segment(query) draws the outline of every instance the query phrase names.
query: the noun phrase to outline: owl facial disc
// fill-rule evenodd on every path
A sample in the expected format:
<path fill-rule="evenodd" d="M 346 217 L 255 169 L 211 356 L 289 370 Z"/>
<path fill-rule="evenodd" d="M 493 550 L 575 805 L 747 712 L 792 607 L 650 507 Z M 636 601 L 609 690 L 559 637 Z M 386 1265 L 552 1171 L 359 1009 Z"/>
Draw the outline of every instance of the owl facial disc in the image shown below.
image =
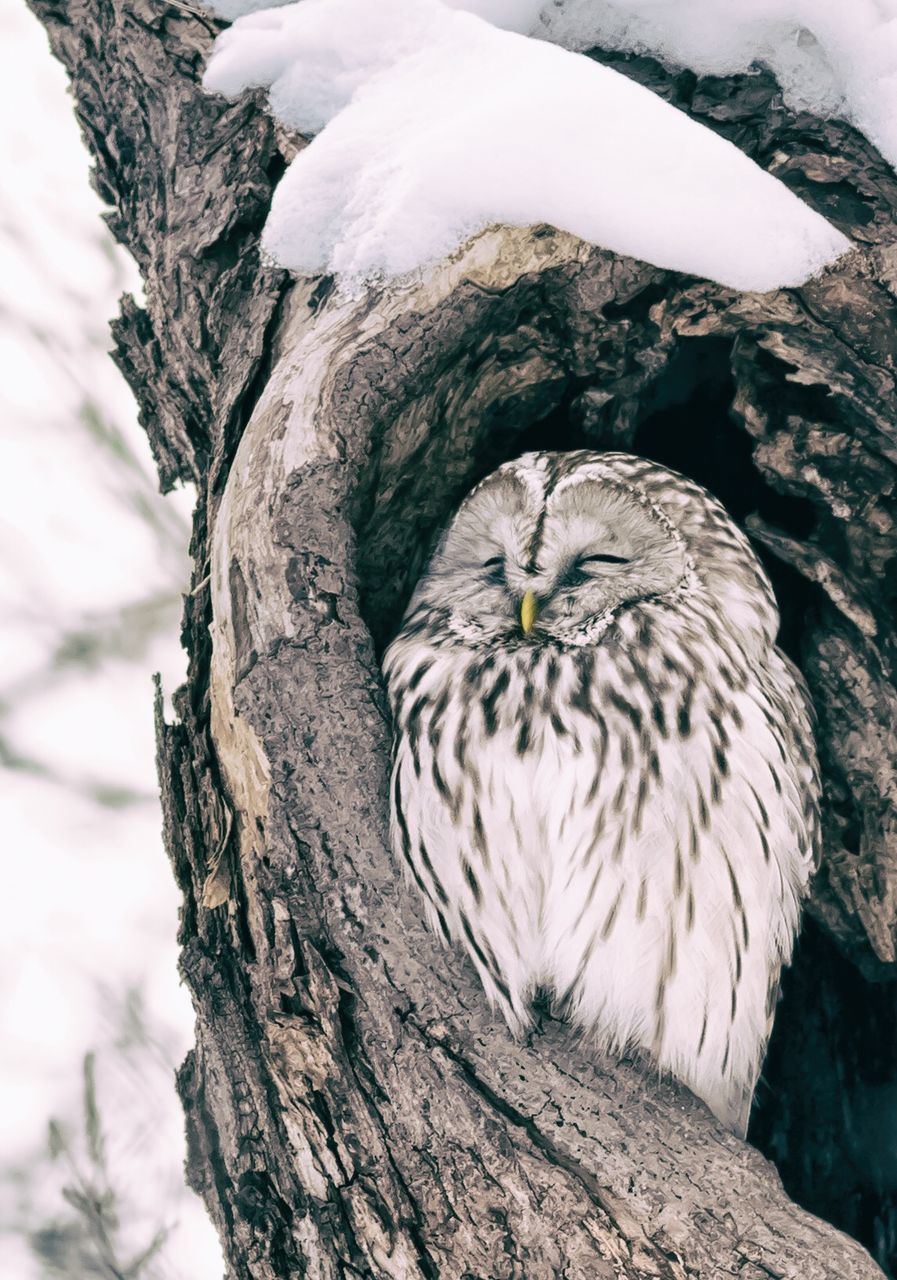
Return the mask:
<path fill-rule="evenodd" d="M 432 560 L 428 585 L 439 592 L 431 601 L 449 609 L 451 628 L 469 641 L 479 637 L 485 642 L 582 644 L 593 642 L 621 608 L 645 598 L 661 598 L 675 591 L 686 577 L 689 565 L 684 543 L 663 515 L 597 463 L 558 479 L 515 464 L 504 466 L 478 486 L 463 502 Z"/>

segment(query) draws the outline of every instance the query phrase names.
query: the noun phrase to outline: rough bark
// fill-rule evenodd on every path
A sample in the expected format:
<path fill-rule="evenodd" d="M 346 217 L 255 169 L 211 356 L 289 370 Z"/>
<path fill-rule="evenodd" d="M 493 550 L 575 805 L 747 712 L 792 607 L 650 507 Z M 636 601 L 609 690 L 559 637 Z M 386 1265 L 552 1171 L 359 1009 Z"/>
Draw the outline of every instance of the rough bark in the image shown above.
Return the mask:
<path fill-rule="evenodd" d="M 74 82 L 76 104 L 116 236 L 137 255 L 148 285 L 145 309 L 126 299 L 115 332 L 118 359 L 135 389 L 163 482 L 196 481 L 195 582 L 184 615 L 191 670 L 172 725 L 157 721 L 166 839 L 182 894 L 182 967 L 197 1008 L 197 1044 L 179 1075 L 190 1140 L 189 1175 L 220 1230 L 231 1275 L 263 1280 L 292 1276 L 453 1277 L 874 1277 L 881 1272 L 861 1247 L 790 1202 L 771 1164 L 718 1127 L 699 1102 L 635 1064 L 604 1063 L 549 1018 L 518 1045 L 488 1012 L 469 968 L 427 934 L 387 852 L 385 804 L 389 733 L 376 662 L 439 525 L 471 482 L 529 444 L 625 446 L 669 462 L 713 487 L 764 549 L 784 610 L 783 640 L 805 669 L 817 704 L 826 787 L 826 856 L 810 905 L 824 957 L 796 970 L 758 1128 L 797 1195 L 813 1203 L 812 1154 L 824 1149 L 796 1106 L 841 1073 L 842 1112 L 861 1096 L 869 1061 L 858 1044 L 844 1056 L 843 965 L 856 985 L 867 1046 L 894 1043 L 892 1003 L 869 996 L 895 977 L 897 934 L 894 645 L 895 319 L 897 253 L 890 247 L 897 183 L 879 157 L 848 127 L 788 114 L 765 75 L 699 81 L 640 59 L 612 60 L 741 145 L 855 238 L 857 251 L 806 289 L 748 296 L 608 255 L 548 228 L 491 231 L 418 284 L 346 302 L 324 281 L 296 285 L 259 262 L 256 242 L 273 186 L 296 140 L 279 138 L 255 100 L 229 106 L 201 94 L 197 80 L 216 23 L 186 7 L 139 0 L 32 0 Z M 883 1231 L 865 1230 L 843 1199 L 826 1210 L 888 1257 L 889 1170 L 872 1189 Z M 826 1150 L 863 1154 L 856 1123 L 823 1134 Z M 800 1060 L 808 1024 L 823 1046 L 814 1063 Z M 816 1066 L 831 1051 L 821 1087 Z"/>

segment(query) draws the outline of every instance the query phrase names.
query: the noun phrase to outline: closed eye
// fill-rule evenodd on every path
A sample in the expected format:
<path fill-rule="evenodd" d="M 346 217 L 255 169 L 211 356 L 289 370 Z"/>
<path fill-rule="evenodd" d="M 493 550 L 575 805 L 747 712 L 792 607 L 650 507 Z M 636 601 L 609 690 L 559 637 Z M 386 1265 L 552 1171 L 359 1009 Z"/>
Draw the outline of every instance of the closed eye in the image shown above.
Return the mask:
<path fill-rule="evenodd" d="M 489 558 L 482 564 L 482 571 L 487 582 L 494 586 L 505 586 L 505 556 L 500 554 Z"/>
<path fill-rule="evenodd" d="M 630 563 L 629 559 L 611 554 L 603 553 L 580 557 L 576 563 L 583 564 L 595 562 L 599 563 L 618 564 L 625 564 Z"/>

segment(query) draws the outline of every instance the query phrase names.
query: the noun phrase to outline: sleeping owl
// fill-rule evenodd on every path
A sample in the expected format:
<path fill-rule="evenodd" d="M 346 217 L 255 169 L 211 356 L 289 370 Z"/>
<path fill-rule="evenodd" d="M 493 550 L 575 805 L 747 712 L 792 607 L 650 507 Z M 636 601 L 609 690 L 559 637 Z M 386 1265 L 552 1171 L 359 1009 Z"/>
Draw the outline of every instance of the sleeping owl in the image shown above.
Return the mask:
<path fill-rule="evenodd" d="M 610 1052 L 642 1052 L 693 1090 L 728 1127 L 743 1134 L 772 1021 L 781 967 L 789 960 L 818 843 L 819 782 L 809 700 L 800 674 L 775 644 L 779 618 L 771 586 L 750 545 L 717 501 L 697 484 L 652 462 L 625 453 L 531 453 L 499 468 L 467 495 L 443 536 L 383 660 L 396 733 L 390 809 L 393 845 L 440 935 L 465 947 L 488 995 L 516 1032 L 526 1027 L 535 990 L 548 990 L 559 1008 Z"/>

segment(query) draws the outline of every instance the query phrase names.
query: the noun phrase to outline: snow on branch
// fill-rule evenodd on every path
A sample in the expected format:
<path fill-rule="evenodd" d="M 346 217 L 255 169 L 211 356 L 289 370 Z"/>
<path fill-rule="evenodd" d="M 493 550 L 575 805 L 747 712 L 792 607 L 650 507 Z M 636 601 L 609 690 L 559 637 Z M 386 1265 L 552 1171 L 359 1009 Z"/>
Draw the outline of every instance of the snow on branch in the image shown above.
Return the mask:
<path fill-rule="evenodd" d="M 492 20 L 574 49 L 601 48 L 652 54 L 670 65 L 689 67 L 698 74 L 731 75 L 761 65 L 773 72 L 790 107 L 825 117 L 843 117 L 864 133 L 892 165 L 897 165 L 897 0 L 457 0 L 463 7 L 485 12 L 487 6 L 495 10 Z"/>
<path fill-rule="evenodd" d="M 245 15 L 217 40 L 204 80 L 206 89 L 233 98 L 252 87 L 268 88 L 271 110 L 288 127 L 316 137 L 292 164 L 274 197 L 262 244 L 279 264 L 302 274 L 333 273 L 349 287 L 413 272 L 444 258 L 489 225 L 529 226 L 547 223 L 607 249 L 744 290 L 763 291 L 800 284 L 850 248 L 844 236 L 731 144 L 624 76 L 577 53 L 506 28 L 532 0 L 475 0 L 485 13 L 507 24 L 504 29 L 440 0 L 303 0 L 296 4 Z"/>

